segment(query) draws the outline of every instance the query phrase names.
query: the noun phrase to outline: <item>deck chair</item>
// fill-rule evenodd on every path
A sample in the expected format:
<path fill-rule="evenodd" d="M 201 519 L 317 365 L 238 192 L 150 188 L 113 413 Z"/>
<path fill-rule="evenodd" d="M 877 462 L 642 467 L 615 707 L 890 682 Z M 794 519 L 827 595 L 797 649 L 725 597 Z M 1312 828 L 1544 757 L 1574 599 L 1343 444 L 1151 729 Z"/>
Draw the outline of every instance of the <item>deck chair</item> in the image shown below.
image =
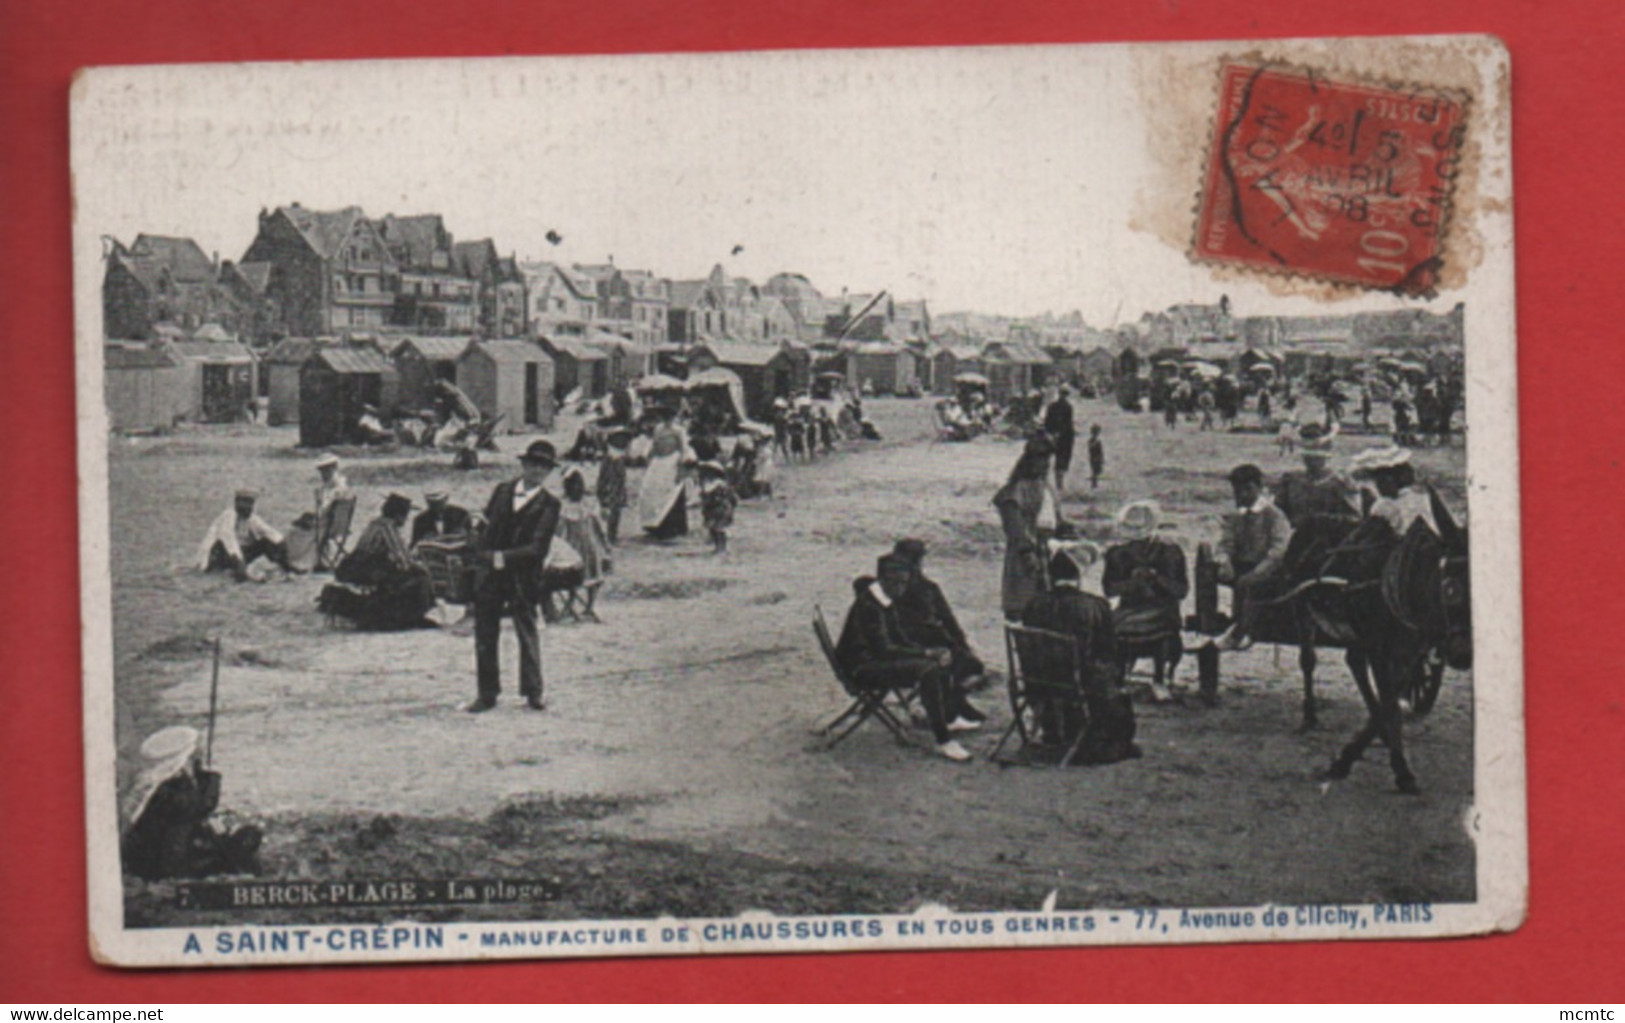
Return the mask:
<path fill-rule="evenodd" d="M 429 571 L 436 597 L 450 604 L 465 605 L 472 603 L 474 569 L 471 555 L 471 548 L 466 538 L 452 541 L 425 539 L 414 550 Z"/>
<path fill-rule="evenodd" d="M 352 494 L 335 499 L 328 507 L 317 525 L 316 552 L 317 569 L 334 570 L 348 552 L 348 545 L 356 504 L 356 497 Z"/>
<path fill-rule="evenodd" d="M 495 434 L 506 418 L 506 413 L 499 413 L 488 419 L 482 419 L 474 423 L 470 428 L 472 434 L 475 440 L 475 448 L 482 450 L 496 450 Z"/>
<path fill-rule="evenodd" d="M 1019 736 L 1021 762 L 1031 765 L 1033 748 L 1063 748 L 1065 752 L 1056 762 L 1057 766 L 1069 763 L 1082 743 L 1088 723 L 1084 673 L 1088 655 L 1080 638 L 1065 634 L 1006 623 L 1005 636 L 1009 667 L 1008 682 L 1013 718 L 989 758 L 1000 763 L 1019 762 L 999 759 L 1012 734 Z"/>
<path fill-rule="evenodd" d="M 601 582 L 586 583 L 581 568 L 546 569 L 543 574 L 541 610 L 544 620 L 551 625 L 567 622 L 600 622 L 595 607 L 596 594 L 601 587 Z"/>
<path fill-rule="evenodd" d="M 814 605 L 813 628 L 821 649 L 831 670 L 852 702 L 843 712 L 818 732 L 826 739 L 824 750 L 832 749 L 866 721 L 872 719 L 880 721 L 900 743 L 910 742 L 905 725 L 887 704 L 887 699 L 895 696 L 906 710 L 913 693 L 913 687 L 897 687 L 882 689 L 870 689 L 857 686 L 849 672 L 842 666 L 836 653 L 836 647 L 821 607 Z"/>
<path fill-rule="evenodd" d="M 600 622 L 594 609 L 596 595 L 602 584 L 602 580 L 587 581 L 581 555 L 560 536 L 553 539 L 545 564 L 541 571 L 541 610 L 543 618 L 548 624 L 559 624 L 567 621 L 582 622 Z"/>

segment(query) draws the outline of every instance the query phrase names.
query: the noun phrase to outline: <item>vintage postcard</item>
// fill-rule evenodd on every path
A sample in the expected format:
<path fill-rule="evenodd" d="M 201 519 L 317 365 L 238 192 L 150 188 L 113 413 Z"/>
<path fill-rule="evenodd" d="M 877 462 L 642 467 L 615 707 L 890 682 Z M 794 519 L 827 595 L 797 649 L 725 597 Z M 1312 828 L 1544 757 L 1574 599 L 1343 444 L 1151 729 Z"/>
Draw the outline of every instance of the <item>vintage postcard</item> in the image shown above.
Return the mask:
<path fill-rule="evenodd" d="M 81 73 L 71 95 L 91 946 L 102 963 L 143 966 L 1443 937 L 1517 928 L 1527 903 L 1508 54 L 1486 36 L 1132 45 L 105 68 Z"/>

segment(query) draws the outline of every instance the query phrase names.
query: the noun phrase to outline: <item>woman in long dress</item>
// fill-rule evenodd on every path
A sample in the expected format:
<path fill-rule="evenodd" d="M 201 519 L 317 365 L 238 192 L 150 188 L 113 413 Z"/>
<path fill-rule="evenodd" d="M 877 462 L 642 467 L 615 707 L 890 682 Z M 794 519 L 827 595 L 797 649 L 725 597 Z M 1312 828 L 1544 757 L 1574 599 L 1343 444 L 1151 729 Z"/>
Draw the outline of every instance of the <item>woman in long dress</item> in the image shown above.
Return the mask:
<path fill-rule="evenodd" d="M 685 535 L 688 531 L 686 490 L 682 467 L 688 451 L 687 437 L 667 412 L 653 431 L 647 467 L 642 478 L 637 504 L 640 525 L 652 538 L 665 540 Z"/>
<path fill-rule="evenodd" d="M 1007 620 L 1019 621 L 1027 604 L 1045 588 L 1046 542 L 1061 530 L 1060 506 L 1050 473 L 1053 445 L 1048 436 L 1040 431 L 1029 438 L 1007 482 L 995 495 L 993 502 L 999 512 L 1006 543 L 1001 596 L 1001 606 Z"/>

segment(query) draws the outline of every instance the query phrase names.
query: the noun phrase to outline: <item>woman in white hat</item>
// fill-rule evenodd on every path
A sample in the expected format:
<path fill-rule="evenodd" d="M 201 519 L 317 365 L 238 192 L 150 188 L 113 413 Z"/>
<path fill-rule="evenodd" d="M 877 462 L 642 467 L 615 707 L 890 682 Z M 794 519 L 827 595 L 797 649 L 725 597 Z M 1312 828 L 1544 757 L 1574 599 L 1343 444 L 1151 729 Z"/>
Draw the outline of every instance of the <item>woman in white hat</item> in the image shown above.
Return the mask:
<path fill-rule="evenodd" d="M 1141 500 L 1128 503 L 1118 515 L 1118 531 L 1125 541 L 1111 547 L 1106 554 L 1102 585 L 1106 597 L 1120 600 L 1113 616 L 1125 674 L 1138 655 L 1150 655 L 1154 659 L 1153 698 L 1160 702 L 1172 697 L 1165 687 L 1165 676 L 1169 683 L 1182 655 L 1180 606 L 1189 589 L 1185 552 L 1178 546 L 1155 536 L 1161 521 L 1160 508 L 1155 501 Z"/>
<path fill-rule="evenodd" d="M 1357 517 L 1355 489 L 1349 479 L 1329 468 L 1337 430 L 1323 428 L 1318 422 L 1304 425 L 1299 434 L 1299 448 L 1304 466 L 1303 470 L 1284 473 L 1275 488 L 1275 502 L 1295 530 L 1301 528 L 1312 519 L 1323 518 L 1351 521 Z"/>
<path fill-rule="evenodd" d="M 336 551 L 330 550 L 330 540 L 343 539 L 334 535 L 333 506 L 340 501 L 349 501 L 353 515 L 354 495 L 345 476 L 340 469 L 340 460 L 337 455 L 326 453 L 314 462 L 320 480 L 314 491 L 315 516 L 314 520 L 315 566 L 317 571 L 335 568 Z"/>
<path fill-rule="evenodd" d="M 319 520 L 333 502 L 340 497 L 347 496 L 350 492 L 346 476 L 340 471 L 341 461 L 337 455 L 327 452 L 315 461 L 314 465 L 319 477 L 319 482 L 314 491 L 315 509 Z"/>
<path fill-rule="evenodd" d="M 219 803 L 222 776 L 203 767 L 199 750 L 200 736 L 195 728 L 174 725 L 153 734 L 141 745 L 142 770 L 121 808 L 122 826 L 121 844 L 124 872 L 149 880 L 179 877 L 198 877 L 216 873 L 247 873 L 255 871 L 255 858 L 262 836 L 258 828 L 245 827 L 229 832 L 218 831 L 208 822 Z"/>
<path fill-rule="evenodd" d="M 1409 449 L 1397 446 L 1363 450 L 1352 461 L 1352 475 L 1357 480 L 1370 485 L 1377 493 L 1366 514 L 1369 519 L 1386 521 L 1397 537 L 1403 537 L 1414 521 L 1420 519 L 1437 535 L 1441 531 L 1434 514 L 1432 496 L 1426 488 L 1417 483 Z"/>

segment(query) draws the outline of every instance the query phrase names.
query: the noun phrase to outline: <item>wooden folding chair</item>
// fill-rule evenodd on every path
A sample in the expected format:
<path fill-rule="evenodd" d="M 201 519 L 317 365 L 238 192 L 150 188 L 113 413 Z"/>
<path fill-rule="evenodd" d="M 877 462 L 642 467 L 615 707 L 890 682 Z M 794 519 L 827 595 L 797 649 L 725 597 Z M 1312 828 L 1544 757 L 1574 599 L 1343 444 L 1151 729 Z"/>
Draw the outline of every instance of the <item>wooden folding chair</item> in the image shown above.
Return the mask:
<path fill-rule="evenodd" d="M 348 552 L 348 545 L 356 504 L 356 496 L 348 495 L 336 499 L 329 504 L 317 526 L 317 569 L 334 570 Z"/>
<path fill-rule="evenodd" d="M 436 597 L 450 604 L 471 605 L 474 570 L 470 546 L 466 538 L 453 541 L 426 539 L 417 544 L 415 552 L 429 571 Z"/>
<path fill-rule="evenodd" d="M 898 741 L 905 744 L 910 742 L 906 726 L 885 703 L 889 697 L 897 696 L 905 712 L 914 687 L 863 688 L 856 685 L 850 673 L 842 666 L 836 653 L 836 647 L 821 608 L 815 604 L 813 622 L 814 632 L 830 668 L 852 702 L 843 712 L 819 731 L 826 740 L 825 750 L 832 749 L 866 721 L 872 719 L 880 721 Z"/>
<path fill-rule="evenodd" d="M 1084 641 L 1076 636 L 1006 623 L 1005 636 L 1009 668 L 1008 683 L 1013 719 L 989 758 L 1002 763 L 1016 762 L 999 759 L 1004 747 L 1012 735 L 1019 735 L 1022 762 L 1033 764 L 1033 748 L 1065 748 L 1056 766 L 1068 764 L 1082 743 L 1088 724 L 1084 669 L 1088 662 Z"/>
<path fill-rule="evenodd" d="M 595 596 L 602 585 L 601 581 L 585 582 L 581 568 L 545 569 L 542 575 L 542 611 L 544 620 L 550 624 L 559 624 L 566 621 L 583 622 L 601 622 L 595 610 Z"/>

